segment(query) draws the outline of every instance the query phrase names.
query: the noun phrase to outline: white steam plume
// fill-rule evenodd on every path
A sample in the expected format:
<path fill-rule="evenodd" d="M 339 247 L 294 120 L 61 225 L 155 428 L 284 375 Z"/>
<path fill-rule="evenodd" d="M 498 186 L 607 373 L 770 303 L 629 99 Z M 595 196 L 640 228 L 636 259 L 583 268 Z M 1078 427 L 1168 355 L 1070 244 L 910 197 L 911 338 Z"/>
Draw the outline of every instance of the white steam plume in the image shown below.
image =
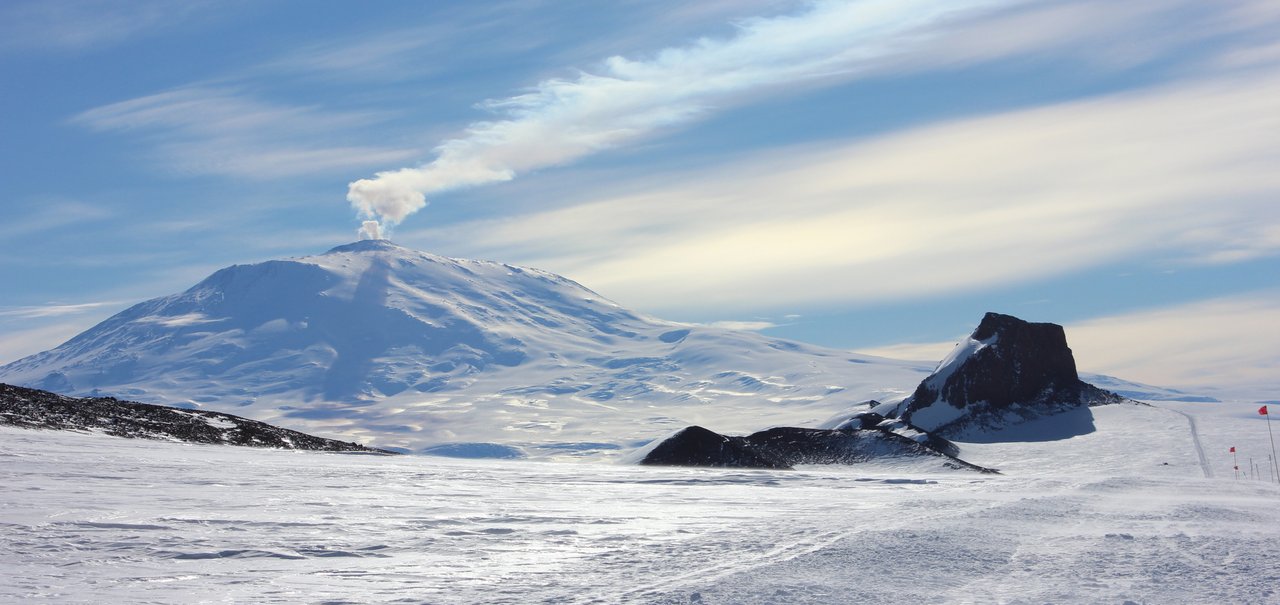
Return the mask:
<path fill-rule="evenodd" d="M 358 237 L 362 240 L 376 240 L 383 239 L 382 229 L 380 223 L 375 220 L 364 220 L 358 232 Z"/>
<path fill-rule="evenodd" d="M 745 95 L 781 90 L 787 85 L 848 76 L 876 68 L 878 60 L 914 48 L 938 19 L 995 3 L 991 0 L 882 0 L 848 1 L 825 0 L 814 3 L 807 12 L 795 15 L 753 19 L 739 24 L 736 36 L 723 40 L 702 39 L 686 47 L 668 48 L 643 61 L 614 56 L 604 61 L 601 74 L 581 73 L 575 78 L 544 80 L 528 93 L 482 103 L 507 119 L 472 123 L 462 137 L 445 141 L 436 148 L 436 159 L 423 166 L 384 172 L 350 183 L 347 198 L 362 218 L 378 220 L 382 228 L 394 226 L 427 204 L 426 196 L 437 192 L 509 180 L 521 172 L 566 164 L 597 151 L 620 146 L 666 128 L 686 123 Z"/>

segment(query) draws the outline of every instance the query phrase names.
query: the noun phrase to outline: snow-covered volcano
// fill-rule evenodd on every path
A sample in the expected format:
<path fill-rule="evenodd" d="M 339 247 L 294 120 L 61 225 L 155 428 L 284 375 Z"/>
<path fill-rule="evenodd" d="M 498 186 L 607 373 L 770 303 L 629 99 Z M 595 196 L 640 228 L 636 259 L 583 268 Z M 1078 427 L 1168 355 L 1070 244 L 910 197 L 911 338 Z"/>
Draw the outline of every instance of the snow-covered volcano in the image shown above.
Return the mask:
<path fill-rule="evenodd" d="M 745 432 L 779 424 L 809 425 L 857 401 L 905 394 L 930 369 L 920 364 L 868 357 L 735 331 L 667 322 L 630 311 L 568 279 L 542 271 L 489 262 L 453 259 L 402 248 L 383 239 L 343 245 L 318 256 L 225 267 L 185 292 L 144 302 L 124 311 L 54 349 L 0 367 L 0 381 L 74 394 L 115 395 L 143 401 L 224 410 L 309 431 L 413 450 L 445 442 L 492 442 L 541 446 L 566 452 L 624 446 L 689 424 L 706 423 L 720 430 Z"/>

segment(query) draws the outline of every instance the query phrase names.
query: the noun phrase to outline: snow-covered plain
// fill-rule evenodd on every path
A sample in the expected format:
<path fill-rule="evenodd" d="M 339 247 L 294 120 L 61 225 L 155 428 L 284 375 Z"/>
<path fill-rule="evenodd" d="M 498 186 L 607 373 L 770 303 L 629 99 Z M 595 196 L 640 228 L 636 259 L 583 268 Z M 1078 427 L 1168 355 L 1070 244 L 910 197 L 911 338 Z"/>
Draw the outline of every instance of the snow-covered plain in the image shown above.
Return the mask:
<path fill-rule="evenodd" d="M 1252 404 L 1162 403 L 1157 407 L 1118 405 L 1090 409 L 1072 420 L 1095 430 L 1055 441 L 1050 425 L 1022 427 L 1019 442 L 962 444 L 962 458 L 1005 470 L 999 477 L 965 472 L 926 475 L 892 463 L 779 471 L 649 468 L 612 464 L 324 454 L 126 440 L 93 435 L 0 428 L 0 602 L 517 603 L 1280 603 L 1280 489 L 1272 482 L 1233 479 L 1228 446 L 1265 456 L 1266 429 Z"/>

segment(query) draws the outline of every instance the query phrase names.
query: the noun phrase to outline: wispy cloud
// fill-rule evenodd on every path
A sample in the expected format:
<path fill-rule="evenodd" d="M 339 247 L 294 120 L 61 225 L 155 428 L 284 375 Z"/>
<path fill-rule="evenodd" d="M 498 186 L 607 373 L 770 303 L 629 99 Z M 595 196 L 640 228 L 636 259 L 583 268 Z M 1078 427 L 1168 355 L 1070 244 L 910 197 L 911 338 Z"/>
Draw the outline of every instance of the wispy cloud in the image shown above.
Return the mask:
<path fill-rule="evenodd" d="M 0 49 L 35 49 L 76 50 L 111 44 L 186 22 L 216 6 L 225 10 L 227 4 L 196 0 L 180 2 L 160 0 L 9 0 L 0 9 Z"/>
<path fill-rule="evenodd" d="M 290 50 L 246 71 L 243 75 L 276 74 L 297 77 L 325 77 L 355 82 L 372 80 L 395 81 L 435 76 L 444 73 L 465 74 L 473 64 L 535 50 L 545 42 L 545 34 L 537 28 L 513 27 L 513 21 L 524 15 L 519 12 L 509 15 L 497 6 L 478 4 L 455 9 L 441 9 L 448 15 L 437 15 L 430 24 L 380 31 L 351 33 L 336 39 L 328 39 Z"/>
<path fill-rule="evenodd" d="M 404 234 L 455 254 L 512 259 L 567 274 L 626 304 L 653 310 L 799 308 L 805 305 L 882 301 L 965 291 L 1058 275 L 1121 259 L 1155 255 L 1182 262 L 1218 262 L 1280 253 L 1280 214 L 1273 200 L 1280 194 L 1280 117 L 1270 99 L 1280 98 L 1280 75 L 1196 82 L 935 125 L 869 140 L 778 150 L 695 174 L 650 176 L 671 186 L 535 214 Z"/>
<path fill-rule="evenodd" d="M 443 26 L 406 29 L 351 40 L 327 41 L 313 44 L 291 51 L 258 67 L 261 70 L 298 74 L 315 73 L 342 74 L 353 78 L 364 79 L 372 77 L 403 77 L 406 71 L 418 71 L 407 69 L 405 62 L 425 48 L 437 44 L 442 36 L 453 36 L 455 31 Z M 429 69 L 430 65 L 423 65 L 419 69 Z"/>
<path fill-rule="evenodd" d="M 1009 58 L 1025 59 L 1049 56 L 1087 62 L 1096 68 L 1127 68 L 1168 56 L 1171 50 L 1188 47 L 1227 33 L 1235 33 L 1245 29 L 1265 29 L 1266 23 L 1224 19 L 1225 7 L 1208 5 L 1198 0 L 1166 0 L 1158 2 L 1114 2 L 1107 0 L 1050 0 L 1046 1 L 1008 3 L 1005 10 L 981 15 L 943 31 L 930 43 L 896 57 L 884 65 L 885 69 L 898 70 L 909 67 L 961 66 Z"/>
<path fill-rule="evenodd" d="M 777 327 L 779 325 L 771 321 L 755 320 L 725 320 L 704 324 L 710 327 L 734 330 L 757 331 Z"/>
<path fill-rule="evenodd" d="M 338 133 L 349 132 L 386 119 L 385 115 L 375 112 L 332 111 L 314 107 L 267 103 L 234 89 L 193 86 L 123 101 L 85 111 L 72 118 L 72 122 L 95 130 L 128 133 L 147 137 L 157 145 L 159 157 L 173 168 L 187 172 L 257 178 L 271 178 L 321 172 L 342 168 L 365 166 L 406 159 L 417 153 L 411 149 L 370 146 L 334 145 L 329 142 Z"/>
<path fill-rule="evenodd" d="M 434 161 L 418 167 L 383 172 L 350 184 L 348 199 L 364 217 L 394 225 L 426 205 L 426 196 L 443 191 L 509 180 L 522 173 L 567 164 L 597 152 L 629 144 L 701 118 L 721 108 L 787 89 L 833 83 L 869 75 L 962 66 L 997 60 L 1055 54 L 1119 69 L 1153 61 L 1170 53 L 1229 34 L 1266 31 L 1274 16 L 1257 14 L 1252 23 L 1223 8 L 1206 8 L 1191 0 L 1123 4 L 1094 0 L 1047 2 L 886 2 L 875 0 L 844 2 L 831 0 L 812 3 L 805 12 L 741 21 L 734 36 L 663 49 L 650 57 L 631 59 L 615 56 L 573 78 L 544 80 L 524 94 L 481 103 L 500 118 L 471 124 L 463 136 L 439 144 Z M 1187 27 L 1188 14 L 1197 18 L 1196 26 Z"/>
<path fill-rule="evenodd" d="M 884 57 L 911 48 L 936 22 L 992 3 L 984 0 L 947 2 L 870 0 L 856 3 L 825 1 L 800 14 L 748 20 L 739 23 L 737 34 L 725 39 L 702 39 L 692 45 L 665 49 L 644 60 L 612 56 L 594 73 L 583 72 L 574 78 L 545 80 L 526 93 L 481 104 L 502 119 L 471 124 L 463 136 L 439 144 L 434 161 L 420 167 L 384 172 L 351 184 L 347 198 L 362 215 L 394 225 L 424 206 L 426 194 L 512 179 L 519 173 L 569 163 L 592 153 L 630 143 L 699 118 L 719 107 L 790 85 L 840 77 L 866 70 Z"/>
<path fill-rule="evenodd" d="M 59 304 L 53 303 L 46 305 L 39 305 L 20 307 L 0 307 L 0 317 L 7 317 L 23 319 L 33 319 L 77 315 L 107 307 L 122 305 L 120 301 L 97 302 L 72 304 Z"/>
<path fill-rule="evenodd" d="M 14 206 L 23 206 L 23 210 L 14 211 L 0 227 L 0 237 L 14 237 L 27 234 L 37 234 L 79 223 L 104 219 L 113 215 L 112 211 L 99 205 L 90 204 L 75 200 L 55 199 L 28 200 L 24 202 L 15 202 Z"/>

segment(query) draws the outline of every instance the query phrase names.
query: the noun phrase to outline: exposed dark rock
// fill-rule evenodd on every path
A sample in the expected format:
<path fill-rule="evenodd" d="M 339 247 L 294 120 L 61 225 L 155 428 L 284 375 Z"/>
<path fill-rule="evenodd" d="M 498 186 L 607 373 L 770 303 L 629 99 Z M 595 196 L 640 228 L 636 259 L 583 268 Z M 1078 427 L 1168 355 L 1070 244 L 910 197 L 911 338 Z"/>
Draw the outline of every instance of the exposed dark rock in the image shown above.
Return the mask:
<path fill-rule="evenodd" d="M 305 450 L 364 452 L 382 454 L 396 453 L 352 443 L 323 438 L 224 413 L 201 410 L 191 410 L 124 401 L 110 397 L 72 398 L 40 390 L 0 384 L 0 424 L 32 429 L 95 431 L 114 436 L 200 443 Z"/>
<path fill-rule="evenodd" d="M 971 336 L 959 345 L 898 409 L 900 418 L 932 433 L 953 438 L 975 431 L 995 430 L 1028 420 L 1082 406 L 1120 403 L 1124 398 L 1081 381 L 1062 326 L 1050 323 L 1032 323 L 1007 315 L 987 313 Z"/>
<path fill-rule="evenodd" d="M 743 437 L 728 437 L 698 426 L 690 426 L 670 436 L 645 456 L 640 463 L 647 465 L 752 468 L 790 468 L 789 464 L 767 451 L 753 446 Z"/>
<path fill-rule="evenodd" d="M 887 418 L 876 412 L 861 412 L 854 415 L 831 428 L 842 431 L 850 431 L 875 429 L 881 431 L 889 432 L 899 436 L 908 438 L 932 450 L 954 457 L 959 455 L 959 448 L 951 441 L 923 430 L 903 420 L 895 418 Z"/>
<path fill-rule="evenodd" d="M 639 463 L 648 465 L 787 469 L 799 464 L 858 464 L 885 457 L 937 457 L 943 459 L 943 466 L 987 472 L 995 471 L 976 466 L 933 448 L 921 441 L 894 431 L 905 428 L 905 424 L 894 421 L 875 428 L 838 430 L 780 427 L 758 432 L 745 437 L 721 435 L 699 426 L 691 426 L 668 438 L 651 451 Z M 955 450 L 947 441 L 936 439 L 941 443 Z M 921 435 L 926 443 L 929 437 Z"/>

